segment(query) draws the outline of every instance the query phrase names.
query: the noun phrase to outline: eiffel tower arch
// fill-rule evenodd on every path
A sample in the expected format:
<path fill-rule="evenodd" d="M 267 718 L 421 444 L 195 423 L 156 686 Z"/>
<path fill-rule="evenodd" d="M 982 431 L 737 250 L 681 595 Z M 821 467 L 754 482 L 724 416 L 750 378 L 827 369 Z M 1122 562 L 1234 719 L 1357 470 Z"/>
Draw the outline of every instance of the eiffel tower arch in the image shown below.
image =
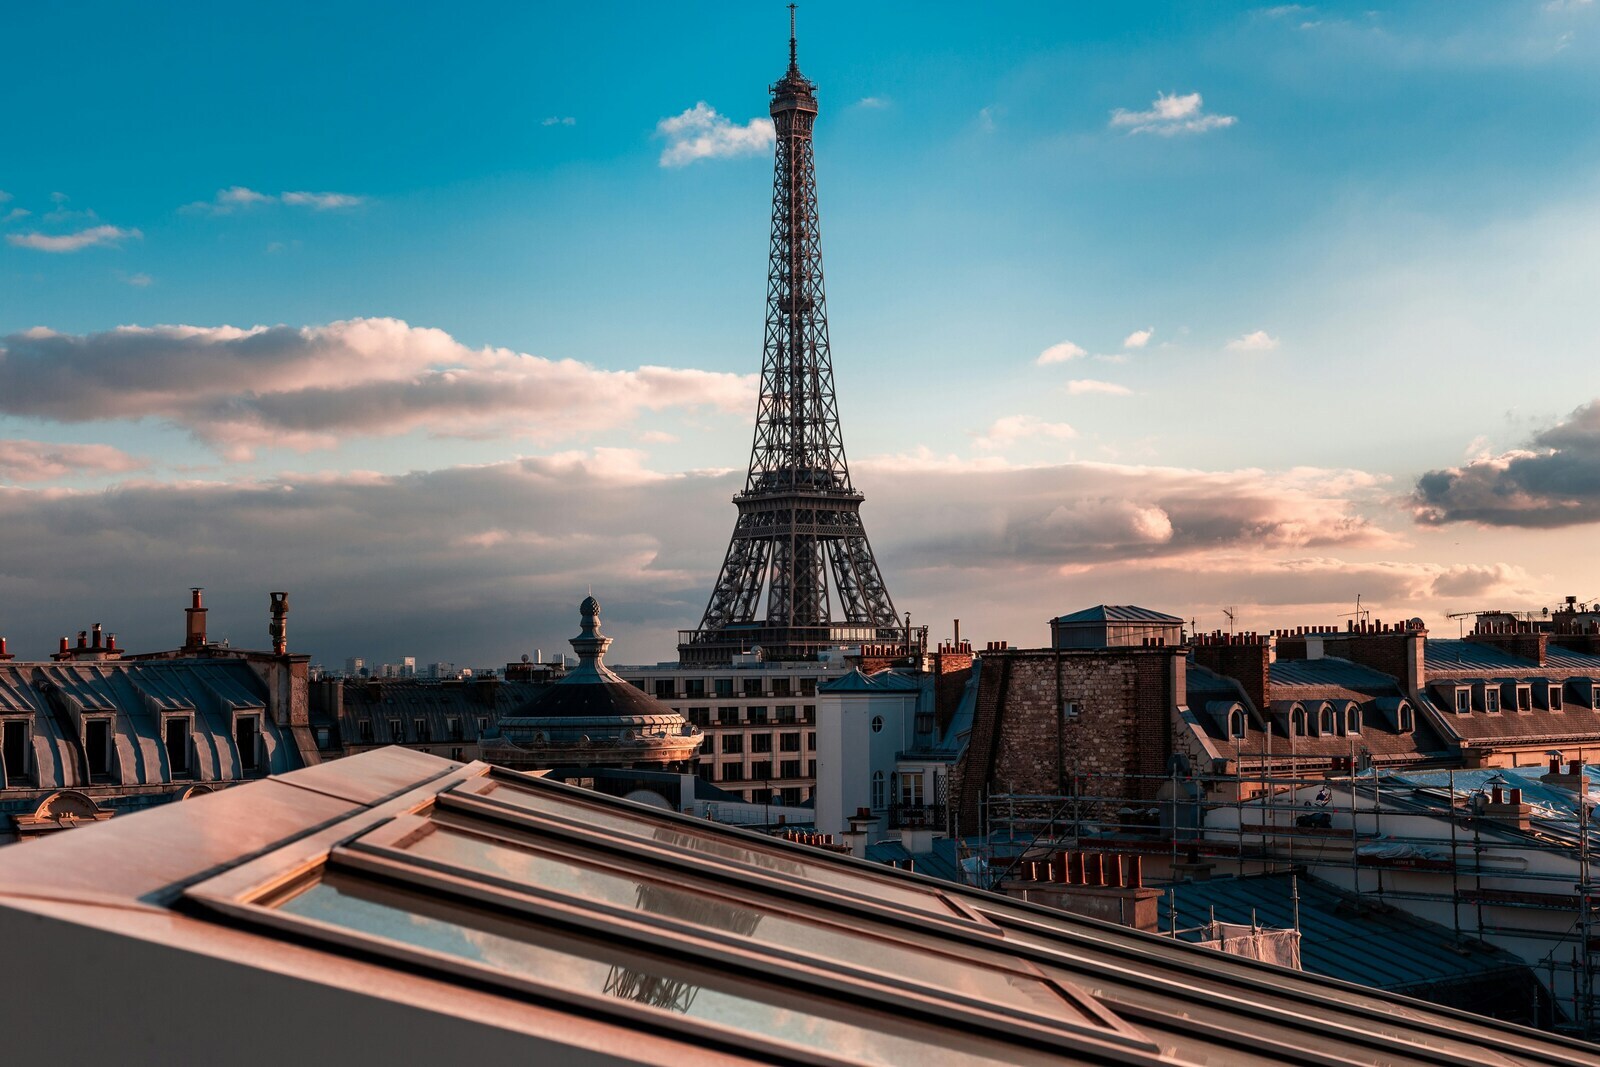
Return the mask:
<path fill-rule="evenodd" d="M 783 78 L 769 88 L 776 137 L 762 382 L 747 481 L 734 500 L 739 516 L 699 629 L 680 633 L 680 661 L 684 664 L 727 663 L 733 655 L 759 647 L 769 660 L 810 659 L 822 648 L 865 642 L 909 640 L 882 577 L 859 514 L 863 496 L 852 485 L 839 423 L 826 312 L 812 135 L 818 108 L 814 85 L 798 69 L 791 4 L 790 62 Z"/>

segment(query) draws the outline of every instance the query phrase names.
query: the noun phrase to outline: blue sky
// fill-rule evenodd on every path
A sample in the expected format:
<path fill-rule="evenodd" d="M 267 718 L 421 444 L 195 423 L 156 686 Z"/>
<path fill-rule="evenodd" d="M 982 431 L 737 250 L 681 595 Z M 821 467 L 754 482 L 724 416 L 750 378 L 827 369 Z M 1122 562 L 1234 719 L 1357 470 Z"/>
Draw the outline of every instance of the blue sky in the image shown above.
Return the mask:
<path fill-rule="evenodd" d="M 671 628 L 696 622 L 733 518 L 726 471 L 745 463 L 759 354 L 771 158 L 757 121 L 786 56 L 783 4 L 458 5 L 445 13 L 374 5 L 72 6 L 72 44 L 12 56 L 0 125 L 0 416 L 0 632 L 33 644 L 118 614 L 129 645 L 152 646 L 190 583 L 237 599 L 244 636 L 268 587 L 291 587 L 308 652 L 492 661 L 569 637 L 571 603 L 594 583 L 627 659 L 670 655 Z M 803 4 L 800 65 L 821 88 L 817 150 L 832 331 L 846 441 L 890 588 L 900 608 L 1032 644 L 1048 616 L 1101 600 L 1138 601 L 1218 625 L 1227 604 L 1250 626 L 1330 621 L 1360 594 L 1394 617 L 1543 604 L 1563 594 L 1600 596 L 1587 542 L 1600 515 L 1600 435 L 1592 361 L 1600 208 L 1599 3 L 1561 1 L 1381 5 Z M 17 40 L 60 40 L 62 14 L 36 5 L 7 12 Z M 707 150 L 674 157 L 673 120 L 705 104 Z M 163 546 L 162 516 L 183 514 L 211 539 L 198 553 Z M 470 484 L 497 503 L 439 507 Z"/>

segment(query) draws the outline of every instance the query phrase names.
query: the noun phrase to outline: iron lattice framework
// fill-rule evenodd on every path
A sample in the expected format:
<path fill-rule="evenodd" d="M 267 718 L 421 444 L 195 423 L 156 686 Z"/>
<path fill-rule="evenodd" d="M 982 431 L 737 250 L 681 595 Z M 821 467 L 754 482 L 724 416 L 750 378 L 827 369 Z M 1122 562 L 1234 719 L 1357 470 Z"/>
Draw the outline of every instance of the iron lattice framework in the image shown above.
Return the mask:
<path fill-rule="evenodd" d="M 834 390 L 823 280 L 812 136 L 817 112 L 815 86 L 798 70 L 791 12 L 790 64 L 783 78 L 771 88 L 776 147 L 762 384 L 749 469 L 745 489 L 734 498 L 739 513 L 728 551 L 699 630 L 686 632 L 680 650 L 685 663 L 713 661 L 758 644 L 773 659 L 806 658 L 830 644 L 894 639 L 904 635 L 858 514 L 863 497 L 852 485 L 841 434 Z M 767 591 L 765 620 L 756 619 L 764 587 Z M 829 579 L 840 608 L 835 617 Z"/>

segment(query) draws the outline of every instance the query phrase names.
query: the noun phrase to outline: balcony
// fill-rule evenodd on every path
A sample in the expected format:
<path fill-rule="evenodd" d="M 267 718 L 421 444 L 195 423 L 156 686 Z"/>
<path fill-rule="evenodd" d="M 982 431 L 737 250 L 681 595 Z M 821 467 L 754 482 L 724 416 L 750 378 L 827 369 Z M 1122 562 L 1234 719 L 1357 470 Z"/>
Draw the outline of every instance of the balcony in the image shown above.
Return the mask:
<path fill-rule="evenodd" d="M 944 830 L 947 825 L 947 813 L 943 805 L 912 805 L 897 804 L 889 806 L 888 825 L 890 829 L 927 829 Z"/>

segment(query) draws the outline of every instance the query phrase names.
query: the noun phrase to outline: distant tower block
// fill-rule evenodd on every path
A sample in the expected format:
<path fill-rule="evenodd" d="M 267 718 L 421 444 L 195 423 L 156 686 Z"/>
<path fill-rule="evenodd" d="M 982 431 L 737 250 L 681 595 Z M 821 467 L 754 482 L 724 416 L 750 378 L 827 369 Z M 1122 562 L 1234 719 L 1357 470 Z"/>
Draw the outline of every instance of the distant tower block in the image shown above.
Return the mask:
<path fill-rule="evenodd" d="M 841 435 L 834 389 L 824 292 L 812 136 L 818 109 L 814 86 L 798 69 L 791 9 L 790 63 L 782 79 L 770 88 L 776 141 L 763 373 L 755 433 L 746 486 L 734 499 L 739 515 L 725 559 L 699 629 L 680 634 L 680 661 L 685 664 L 727 663 L 733 655 L 759 647 L 768 660 L 812 659 L 819 649 L 843 644 L 898 639 L 905 635 L 858 516 L 863 497 L 852 485 Z M 757 618 L 765 588 L 765 618 Z"/>

